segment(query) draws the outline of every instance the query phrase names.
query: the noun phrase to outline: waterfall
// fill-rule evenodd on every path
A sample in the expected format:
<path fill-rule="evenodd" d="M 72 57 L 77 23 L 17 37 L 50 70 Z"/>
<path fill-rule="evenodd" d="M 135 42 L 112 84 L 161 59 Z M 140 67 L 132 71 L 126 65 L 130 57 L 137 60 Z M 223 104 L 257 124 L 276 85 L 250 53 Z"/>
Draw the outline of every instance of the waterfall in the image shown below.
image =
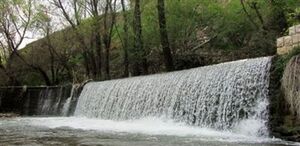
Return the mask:
<path fill-rule="evenodd" d="M 75 108 L 82 86 L 78 84 L 75 84 L 71 86 L 51 87 L 46 87 L 45 89 L 39 90 L 38 102 L 37 111 L 37 115 L 50 116 L 48 115 L 55 116 L 69 116 L 73 114 L 75 109 Z"/>
<path fill-rule="evenodd" d="M 236 128 L 247 132 L 249 125 L 254 123 L 258 125 L 257 130 L 267 133 L 266 124 L 268 117 L 267 107 L 268 101 L 269 71 L 271 64 L 271 57 L 265 57 L 263 58 L 249 59 L 186 70 L 168 73 L 145 76 L 101 82 L 93 82 L 86 84 L 80 95 L 75 112 L 75 116 L 83 117 L 107 119 L 112 120 L 133 120 L 148 117 L 161 117 L 188 124 L 197 126 L 206 127 L 224 130 L 228 130 Z M 256 128 L 251 125 L 250 127 Z"/>
<path fill-rule="evenodd" d="M 66 85 L 64 86 L 23 86 L 1 87 L 0 90 L 0 113 L 13 112 L 28 116 L 36 115 L 43 116 L 69 116 L 74 113 L 78 98 L 80 93 L 82 89 L 82 85 Z"/>
<path fill-rule="evenodd" d="M 71 95 L 65 102 L 63 106 L 63 108 L 61 114 L 63 116 L 68 116 L 71 102 L 72 98 L 73 89 L 72 88 Z"/>
<path fill-rule="evenodd" d="M 72 88 L 71 91 L 70 96 L 65 102 L 62 109 L 61 114 L 63 116 L 69 116 L 73 114 L 76 106 L 77 101 L 83 85 L 79 84 L 74 84 L 73 86 L 72 84 Z"/>
<path fill-rule="evenodd" d="M 61 86 L 63 87 L 46 87 L 45 89 L 41 89 L 39 92 L 38 100 L 37 113 L 39 115 L 44 115 L 42 116 L 51 115 L 56 116 L 61 114 L 63 107 L 68 97 L 70 97 L 70 87 L 65 86 L 67 87 Z"/>

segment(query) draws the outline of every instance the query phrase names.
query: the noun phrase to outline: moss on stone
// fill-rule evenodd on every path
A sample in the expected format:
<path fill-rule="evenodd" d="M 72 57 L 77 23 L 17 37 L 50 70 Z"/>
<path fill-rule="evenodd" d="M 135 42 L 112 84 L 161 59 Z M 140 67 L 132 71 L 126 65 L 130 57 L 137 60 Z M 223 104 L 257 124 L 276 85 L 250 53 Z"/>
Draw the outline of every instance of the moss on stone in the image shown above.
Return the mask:
<path fill-rule="evenodd" d="M 275 67 L 274 69 L 275 69 L 274 71 L 278 73 L 279 76 L 280 74 L 282 78 L 283 74 L 283 73 L 286 66 L 291 59 L 295 56 L 300 54 L 300 47 L 297 47 L 295 48 L 290 52 L 286 54 L 276 56 L 274 59 L 273 63 Z"/>
<path fill-rule="evenodd" d="M 269 89 L 270 105 L 269 109 L 270 113 L 270 119 L 269 124 L 271 132 L 271 135 L 283 139 L 292 141 L 296 141 L 300 142 L 300 126 L 299 122 L 294 122 L 297 121 L 295 116 L 290 110 L 288 102 L 285 96 L 286 96 L 282 86 L 283 78 L 284 73 L 290 61 L 296 56 L 300 54 L 300 47 L 294 49 L 290 53 L 282 55 L 275 56 L 272 61 L 272 65 L 270 73 L 270 85 Z"/>

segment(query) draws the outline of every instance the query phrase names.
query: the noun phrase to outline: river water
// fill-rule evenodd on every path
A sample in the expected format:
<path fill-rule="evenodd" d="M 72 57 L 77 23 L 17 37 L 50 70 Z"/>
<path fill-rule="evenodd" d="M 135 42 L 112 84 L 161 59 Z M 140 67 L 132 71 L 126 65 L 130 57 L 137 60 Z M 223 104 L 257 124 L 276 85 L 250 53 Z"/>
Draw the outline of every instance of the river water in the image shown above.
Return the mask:
<path fill-rule="evenodd" d="M 212 129 L 189 126 L 182 123 L 177 123 L 169 120 L 154 118 L 146 118 L 138 120 L 120 121 L 93 119 L 72 117 L 72 118 L 57 117 L 31 118 L 24 118 L 4 119 L 0 120 L 0 145 L 28 145 L 32 146 L 39 145 L 89 145 L 112 146 L 148 146 L 152 145 L 165 146 L 218 146 L 222 145 L 231 146 L 271 146 L 294 145 L 299 145 L 299 143 L 288 142 L 273 138 L 250 136 L 247 133 L 241 134 L 237 126 L 237 128 L 230 131 L 217 131 Z M 250 130 L 252 125 L 248 125 Z"/>
<path fill-rule="evenodd" d="M 269 104 L 269 85 L 271 61 L 271 57 L 262 57 L 264 58 L 249 59 L 169 73 L 100 82 L 93 82 L 86 84 L 77 100 L 73 99 L 73 92 L 67 100 L 61 96 L 60 92 L 48 92 L 40 97 L 37 111 L 42 111 L 36 115 L 46 116 L 45 118 L 37 117 L 27 117 L 8 119 L 0 119 L 0 145 L 92 145 L 115 146 L 146 146 L 150 145 L 173 146 L 194 146 L 218 146 L 222 145 L 233 146 L 266 146 L 299 145 L 299 143 L 288 142 L 270 137 L 268 124 L 269 116 L 268 108 Z M 59 115 L 70 115 L 74 117 L 46 117 L 62 111 Z M 74 101 L 78 101 L 73 110 Z"/>

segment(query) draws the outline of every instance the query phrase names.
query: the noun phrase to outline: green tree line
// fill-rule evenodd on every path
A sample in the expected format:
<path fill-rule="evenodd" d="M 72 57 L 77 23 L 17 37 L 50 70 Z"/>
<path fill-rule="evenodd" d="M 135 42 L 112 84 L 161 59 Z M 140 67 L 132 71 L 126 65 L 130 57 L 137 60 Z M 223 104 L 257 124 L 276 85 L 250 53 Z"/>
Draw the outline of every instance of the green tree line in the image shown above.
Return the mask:
<path fill-rule="evenodd" d="M 276 38 L 285 34 L 289 26 L 298 24 L 300 20 L 299 1 L 295 0 L 171 0 L 73 0 L 66 1 L 60 0 L 48 0 L 48 4 L 38 0 L 7 0 L 0 2 L 0 35 L 0 85 L 7 85 L 54 85 L 81 82 L 88 79 L 98 80 L 98 81 L 132 76 L 136 76 L 168 71 L 179 70 L 233 60 L 254 57 L 274 55 L 276 51 Z M 21 50 L 20 46 L 28 34 L 42 34 L 42 38 L 28 45 Z M 55 28 L 58 22 L 65 28 L 58 31 Z M 53 19 L 52 14 L 59 15 L 59 20 Z"/>

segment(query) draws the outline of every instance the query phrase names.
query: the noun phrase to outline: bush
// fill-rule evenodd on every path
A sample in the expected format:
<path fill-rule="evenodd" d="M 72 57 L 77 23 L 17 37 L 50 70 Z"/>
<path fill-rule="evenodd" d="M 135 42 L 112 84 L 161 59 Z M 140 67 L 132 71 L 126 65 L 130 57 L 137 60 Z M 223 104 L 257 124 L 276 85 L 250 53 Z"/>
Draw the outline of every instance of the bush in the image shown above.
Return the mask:
<path fill-rule="evenodd" d="M 281 75 L 282 77 L 285 68 L 287 64 L 290 60 L 293 57 L 300 54 L 300 47 L 297 47 L 292 50 L 292 51 L 287 54 L 281 55 L 276 58 L 274 62 L 275 67 L 275 71 Z"/>

